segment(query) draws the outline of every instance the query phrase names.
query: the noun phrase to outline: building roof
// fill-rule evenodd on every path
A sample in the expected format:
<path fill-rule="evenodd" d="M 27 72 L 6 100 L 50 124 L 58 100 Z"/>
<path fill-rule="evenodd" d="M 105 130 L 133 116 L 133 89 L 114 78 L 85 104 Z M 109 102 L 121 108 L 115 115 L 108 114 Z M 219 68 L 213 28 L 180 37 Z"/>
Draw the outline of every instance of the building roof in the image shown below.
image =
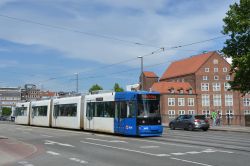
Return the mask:
<path fill-rule="evenodd" d="M 158 79 L 158 76 L 153 72 L 148 71 L 144 71 L 143 73 L 145 77 L 149 77 L 150 78 L 155 77 L 153 78 L 157 77 Z"/>
<path fill-rule="evenodd" d="M 182 60 L 176 61 L 170 64 L 170 65 L 164 73 L 160 79 L 161 80 L 162 80 L 175 77 L 177 76 L 181 76 L 195 73 L 208 59 L 209 58 L 214 54 L 219 54 L 215 51 L 211 52 L 210 52 L 197 55 L 187 58 Z"/>
<path fill-rule="evenodd" d="M 170 93 L 170 89 L 173 89 L 174 91 L 174 93 L 179 93 L 180 88 L 181 89 L 185 90 L 183 92 L 184 94 L 188 94 L 188 90 L 192 89 L 191 85 L 189 83 L 185 82 L 156 82 L 158 83 L 154 83 L 151 88 L 152 91 L 156 91 L 162 93 Z M 193 95 L 195 93 L 194 90 L 192 91 Z"/>

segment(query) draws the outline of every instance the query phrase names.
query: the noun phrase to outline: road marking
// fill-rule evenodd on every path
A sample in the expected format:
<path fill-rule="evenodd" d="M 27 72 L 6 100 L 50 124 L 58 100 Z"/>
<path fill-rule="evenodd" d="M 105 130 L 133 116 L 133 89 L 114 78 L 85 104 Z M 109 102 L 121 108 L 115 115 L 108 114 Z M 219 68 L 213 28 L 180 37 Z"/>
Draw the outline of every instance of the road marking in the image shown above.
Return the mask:
<path fill-rule="evenodd" d="M 56 144 L 57 145 L 69 147 L 75 147 L 75 146 L 68 144 L 58 142 L 47 140 L 46 139 L 44 144 L 51 145 L 55 145 Z"/>
<path fill-rule="evenodd" d="M 216 150 L 219 152 L 226 153 L 230 153 L 231 154 L 235 152 L 221 150 Z"/>
<path fill-rule="evenodd" d="M 216 150 L 210 149 L 205 149 L 207 150 L 203 150 L 202 152 L 207 153 L 211 153 L 216 152 Z"/>
<path fill-rule="evenodd" d="M 45 152 L 52 155 L 59 156 L 61 154 L 56 152 L 50 151 Z"/>
<path fill-rule="evenodd" d="M 155 148 L 159 148 L 159 146 L 141 146 L 140 148 L 144 149 Z"/>
<path fill-rule="evenodd" d="M 137 153 L 144 154 L 152 156 L 159 156 L 157 157 L 166 156 L 171 156 L 167 154 L 155 154 L 141 151 L 129 149 L 125 148 L 117 147 L 106 145 L 94 143 L 83 141 L 79 141 L 86 144 L 89 144 L 99 146 L 110 148 L 115 149 L 126 151 L 133 152 Z"/>
<path fill-rule="evenodd" d="M 170 153 L 173 155 L 179 155 L 177 156 L 181 155 L 185 155 L 185 153 Z"/>
<path fill-rule="evenodd" d="M 30 162 L 25 161 L 22 161 L 18 162 L 18 163 L 24 166 L 33 166 L 35 165 L 28 163 Z"/>
<path fill-rule="evenodd" d="M 193 151 L 189 151 L 191 152 L 187 152 L 185 153 L 192 154 L 198 154 L 202 152 Z"/>
<path fill-rule="evenodd" d="M 92 140 L 104 142 L 118 143 L 127 143 L 129 142 L 118 140 L 109 140 L 111 141 L 102 139 L 89 138 L 85 138 L 85 139 L 90 140 Z"/>
<path fill-rule="evenodd" d="M 69 158 L 70 160 L 78 162 L 82 164 L 87 164 L 89 162 L 82 160 L 81 160 L 77 158 Z"/>
<path fill-rule="evenodd" d="M 155 156 L 161 157 L 168 156 L 168 157 L 172 155 L 166 154 L 158 154 Z"/>
<path fill-rule="evenodd" d="M 207 166 L 212 166 L 212 165 L 201 163 L 188 160 L 178 159 L 180 158 L 175 158 L 171 157 L 170 159 L 176 160 L 189 163 L 200 165 Z"/>

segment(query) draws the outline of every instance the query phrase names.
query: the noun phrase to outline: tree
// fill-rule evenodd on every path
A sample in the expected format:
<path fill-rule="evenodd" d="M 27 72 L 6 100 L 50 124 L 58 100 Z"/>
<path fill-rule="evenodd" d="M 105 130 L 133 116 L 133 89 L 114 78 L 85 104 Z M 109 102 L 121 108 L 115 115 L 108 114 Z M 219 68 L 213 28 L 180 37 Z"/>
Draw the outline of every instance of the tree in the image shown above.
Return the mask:
<path fill-rule="evenodd" d="M 2 109 L 2 115 L 5 116 L 10 116 L 12 112 L 11 109 L 12 108 L 4 107 Z"/>
<path fill-rule="evenodd" d="M 226 40 L 225 45 L 222 51 L 226 56 L 232 58 L 232 67 L 230 72 L 234 75 L 234 80 L 229 82 L 232 90 L 238 90 L 244 94 L 250 92 L 250 0 L 240 0 L 240 3 L 235 3 L 232 5 L 230 5 L 230 8 L 226 15 L 226 16 L 223 20 L 225 24 L 223 28 L 222 34 L 229 35 L 229 39 Z"/>
<path fill-rule="evenodd" d="M 124 89 L 120 87 L 118 83 L 115 83 L 114 88 L 113 88 L 115 92 L 123 92 L 124 90 Z"/>
<path fill-rule="evenodd" d="M 93 85 L 89 90 L 89 92 L 91 92 L 99 90 L 103 90 L 103 88 L 97 84 Z"/>

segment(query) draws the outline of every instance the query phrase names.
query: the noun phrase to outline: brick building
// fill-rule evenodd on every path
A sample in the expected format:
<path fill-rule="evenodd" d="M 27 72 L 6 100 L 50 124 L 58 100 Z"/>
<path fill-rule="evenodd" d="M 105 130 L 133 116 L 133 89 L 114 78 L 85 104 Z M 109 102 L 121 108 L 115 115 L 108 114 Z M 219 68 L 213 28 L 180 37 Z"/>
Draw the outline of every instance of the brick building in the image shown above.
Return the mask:
<path fill-rule="evenodd" d="M 155 82 L 151 88 L 152 91 L 157 91 L 161 93 L 160 103 L 161 109 L 161 113 L 163 116 L 163 125 L 167 125 L 168 121 L 175 118 L 177 116 L 175 115 L 188 114 L 195 114 L 196 112 L 196 95 L 190 84 L 186 82 L 157 82 L 156 84 Z"/>
<path fill-rule="evenodd" d="M 173 113 L 178 114 L 176 115 L 185 113 L 187 114 L 193 112 L 187 110 L 193 110 L 190 108 L 185 108 L 181 106 L 175 104 L 175 107 L 170 106 L 169 99 L 170 98 L 168 90 L 170 84 L 175 90 L 175 100 L 183 95 L 176 91 L 181 88 L 186 92 L 187 82 L 192 89 L 192 95 L 195 96 L 195 109 L 194 114 L 204 114 L 208 116 L 214 111 L 219 112 L 219 113 L 223 119 L 223 123 L 226 123 L 230 121 L 231 124 L 244 124 L 244 114 L 250 114 L 250 94 L 243 96 L 239 92 L 230 90 L 230 86 L 228 82 L 233 79 L 229 72 L 231 66 L 221 55 L 216 52 L 210 52 L 197 55 L 181 60 L 172 63 L 166 70 L 163 74 L 158 83 L 156 82 L 152 85 L 152 89 L 161 92 L 162 100 L 161 98 L 162 114 L 171 118 Z M 183 97 L 186 103 L 187 98 L 191 98 L 191 94 L 186 94 L 187 96 Z M 168 119 L 167 121 L 164 123 L 168 123 Z"/>

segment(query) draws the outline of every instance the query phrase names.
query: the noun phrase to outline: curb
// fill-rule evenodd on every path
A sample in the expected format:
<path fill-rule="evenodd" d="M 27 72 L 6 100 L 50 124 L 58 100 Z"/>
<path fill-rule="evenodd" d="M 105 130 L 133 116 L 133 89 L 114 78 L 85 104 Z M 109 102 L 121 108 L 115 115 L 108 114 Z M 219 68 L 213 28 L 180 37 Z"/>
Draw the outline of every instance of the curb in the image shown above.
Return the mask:
<path fill-rule="evenodd" d="M 250 134 L 250 127 L 248 131 L 241 130 L 237 130 L 233 129 L 234 130 L 230 129 L 218 129 L 210 128 L 207 130 L 214 131 L 218 131 L 231 132 L 245 133 L 246 133 Z M 164 128 L 169 130 L 171 129 L 167 126 L 164 126 Z"/>

